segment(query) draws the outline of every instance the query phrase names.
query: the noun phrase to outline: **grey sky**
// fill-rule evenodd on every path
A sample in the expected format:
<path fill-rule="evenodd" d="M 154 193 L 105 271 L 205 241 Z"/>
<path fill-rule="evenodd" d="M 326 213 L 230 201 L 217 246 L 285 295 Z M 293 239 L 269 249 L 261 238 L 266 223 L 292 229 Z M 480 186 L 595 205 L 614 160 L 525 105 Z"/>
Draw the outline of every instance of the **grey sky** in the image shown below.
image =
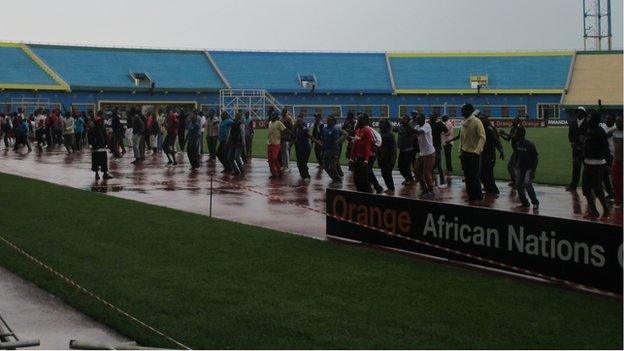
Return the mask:
<path fill-rule="evenodd" d="M 0 28 L 0 40 L 98 45 L 104 45 L 271 50 L 423 51 L 456 50 L 574 49 L 582 47 L 582 0 L 218 0 L 104 0 L 61 0 L 47 1 L 25 0 L 2 0 L 3 19 Z M 622 48 L 622 0 L 612 0 L 614 47 Z"/>

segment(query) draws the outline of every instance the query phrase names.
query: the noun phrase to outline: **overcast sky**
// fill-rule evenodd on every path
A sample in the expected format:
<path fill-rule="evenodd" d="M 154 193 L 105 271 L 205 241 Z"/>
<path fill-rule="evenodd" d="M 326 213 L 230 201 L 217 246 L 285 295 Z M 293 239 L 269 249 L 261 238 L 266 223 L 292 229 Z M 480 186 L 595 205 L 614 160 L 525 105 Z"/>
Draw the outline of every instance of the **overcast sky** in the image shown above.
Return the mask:
<path fill-rule="evenodd" d="M 62 0 L 46 1 L 24 0 L 2 0 L 2 24 L 0 28 L 0 40 L 96 45 L 269 50 L 410 51 L 472 50 L 574 49 L 582 47 L 582 0 L 218 0 Z M 612 0 L 614 47 L 622 48 L 622 0 Z"/>

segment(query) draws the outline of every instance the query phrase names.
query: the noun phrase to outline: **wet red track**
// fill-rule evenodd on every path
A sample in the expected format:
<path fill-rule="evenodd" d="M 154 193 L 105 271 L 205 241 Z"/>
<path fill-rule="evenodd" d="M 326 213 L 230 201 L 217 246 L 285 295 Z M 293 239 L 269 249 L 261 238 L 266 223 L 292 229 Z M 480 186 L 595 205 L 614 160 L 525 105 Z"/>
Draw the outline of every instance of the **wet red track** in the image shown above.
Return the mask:
<path fill-rule="evenodd" d="M 205 157 L 199 172 L 190 172 L 184 154 L 178 154 L 178 160 L 183 163 L 175 167 L 166 166 L 164 155 L 148 156 L 143 164 L 136 166 L 131 164 L 132 158 L 127 156 L 119 160 L 110 161 L 110 170 L 115 179 L 95 182 L 90 167 L 90 153 L 86 151 L 70 156 L 59 149 L 52 152 L 0 151 L 0 172 L 32 178 L 81 189 L 96 191 L 119 197 L 206 215 L 210 214 L 210 181 L 213 177 L 213 202 L 212 215 L 215 217 L 308 236 L 321 239 L 325 238 L 325 216 L 321 213 L 325 208 L 325 189 L 331 180 L 322 172 L 318 171 L 315 164 L 311 164 L 312 181 L 302 183 L 295 165 L 291 166 L 292 171 L 279 180 L 268 180 L 269 172 L 266 159 L 254 159 L 248 167 L 246 175 L 242 178 L 220 173 L 222 168 L 213 162 L 207 162 Z M 536 215 L 536 219 L 545 216 L 582 220 L 586 205 L 582 195 L 565 191 L 562 187 L 536 186 L 537 195 L 541 202 L 539 212 L 525 211 Z M 514 191 L 504 183 L 498 183 L 501 193 L 498 198 L 486 198 L 481 205 L 503 211 L 524 211 L 516 209 L 519 203 Z M 455 178 L 450 187 L 438 190 L 434 201 L 463 204 L 467 202 L 463 184 L 460 179 Z M 399 172 L 394 175 L 397 186 L 397 196 L 414 197 L 419 189 L 415 186 L 402 187 Z M 614 224 L 622 225 L 622 210 L 616 210 L 608 222 Z M 353 190 L 352 180 L 347 176 L 341 188 Z"/>

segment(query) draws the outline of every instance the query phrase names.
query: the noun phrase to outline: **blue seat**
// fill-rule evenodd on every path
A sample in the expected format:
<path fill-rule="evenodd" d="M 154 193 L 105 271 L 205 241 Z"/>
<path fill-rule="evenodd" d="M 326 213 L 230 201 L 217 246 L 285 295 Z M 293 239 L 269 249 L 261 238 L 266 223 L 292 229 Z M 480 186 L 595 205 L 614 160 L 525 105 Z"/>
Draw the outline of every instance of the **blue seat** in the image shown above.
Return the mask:
<path fill-rule="evenodd" d="M 147 73 L 158 89 L 197 89 L 210 90 L 223 88 L 223 84 L 204 53 L 200 51 L 188 51 L 98 48 L 32 45 L 32 49 L 73 88 L 134 88 L 134 83 L 129 74 L 131 71 Z"/>
<path fill-rule="evenodd" d="M 316 92 L 392 92 L 384 54 L 368 53 L 319 53 L 287 52 L 248 52 L 214 51 L 210 53 L 220 69 L 229 81 L 233 88 L 266 89 L 273 92 L 306 92 L 310 90 L 301 87 L 299 81 L 299 75 L 313 75 L 316 79 Z"/>
<path fill-rule="evenodd" d="M 0 83 L 13 84 L 47 84 L 57 85 L 57 83 L 44 71 L 19 47 L 0 47 Z"/>

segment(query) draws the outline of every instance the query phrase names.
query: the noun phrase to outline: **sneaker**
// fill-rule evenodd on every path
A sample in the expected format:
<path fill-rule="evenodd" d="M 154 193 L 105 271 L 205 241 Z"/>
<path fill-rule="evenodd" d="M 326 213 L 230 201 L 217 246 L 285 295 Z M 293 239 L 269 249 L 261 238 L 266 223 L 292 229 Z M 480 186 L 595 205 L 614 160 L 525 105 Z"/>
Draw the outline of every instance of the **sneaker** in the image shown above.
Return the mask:
<path fill-rule="evenodd" d="M 108 174 L 104 174 L 103 177 L 104 180 L 113 179 L 114 177 Z"/>

